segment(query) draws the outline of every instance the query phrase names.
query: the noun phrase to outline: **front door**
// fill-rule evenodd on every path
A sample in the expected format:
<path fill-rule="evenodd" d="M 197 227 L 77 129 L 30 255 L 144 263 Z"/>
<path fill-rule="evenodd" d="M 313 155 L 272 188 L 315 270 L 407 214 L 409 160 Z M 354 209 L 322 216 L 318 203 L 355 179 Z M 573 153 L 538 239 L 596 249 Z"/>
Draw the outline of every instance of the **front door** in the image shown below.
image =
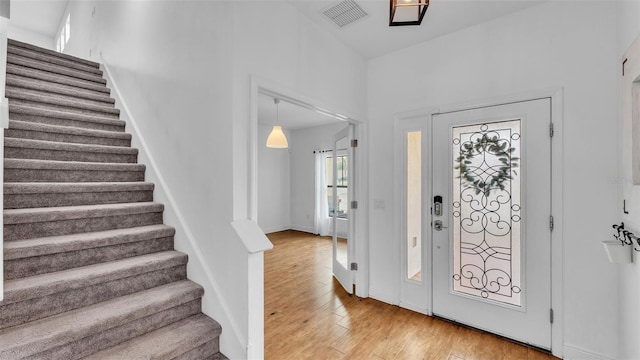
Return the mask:
<path fill-rule="evenodd" d="M 433 276 L 433 314 L 539 347 L 551 349 L 551 249 L 550 245 L 551 181 L 550 98 L 535 100 L 435 115 L 432 122 L 433 162 L 432 196 Z"/>

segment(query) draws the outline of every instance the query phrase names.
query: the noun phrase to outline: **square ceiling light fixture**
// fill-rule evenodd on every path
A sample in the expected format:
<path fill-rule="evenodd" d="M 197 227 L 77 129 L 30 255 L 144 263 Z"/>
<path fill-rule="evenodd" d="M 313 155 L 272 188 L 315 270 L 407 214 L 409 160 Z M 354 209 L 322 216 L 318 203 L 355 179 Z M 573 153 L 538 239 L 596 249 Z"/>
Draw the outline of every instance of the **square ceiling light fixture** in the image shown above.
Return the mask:
<path fill-rule="evenodd" d="M 390 0 L 390 9 L 389 26 L 397 26 L 420 25 L 429 5 L 429 0 Z"/>

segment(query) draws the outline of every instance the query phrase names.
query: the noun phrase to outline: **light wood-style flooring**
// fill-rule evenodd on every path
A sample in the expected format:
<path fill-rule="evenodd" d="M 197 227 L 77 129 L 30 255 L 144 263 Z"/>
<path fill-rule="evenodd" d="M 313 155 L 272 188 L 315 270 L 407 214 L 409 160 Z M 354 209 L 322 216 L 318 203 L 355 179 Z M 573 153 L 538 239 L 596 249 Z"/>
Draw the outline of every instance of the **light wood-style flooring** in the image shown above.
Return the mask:
<path fill-rule="evenodd" d="M 269 360 L 290 359 L 446 359 L 458 360 L 485 359 L 557 359 L 553 356 L 505 340 L 493 335 L 467 328 L 371 299 L 364 299 L 348 295 L 332 277 L 331 266 L 331 239 L 295 231 L 284 231 L 267 235 L 274 245 L 274 249 L 265 253 L 265 358 Z"/>

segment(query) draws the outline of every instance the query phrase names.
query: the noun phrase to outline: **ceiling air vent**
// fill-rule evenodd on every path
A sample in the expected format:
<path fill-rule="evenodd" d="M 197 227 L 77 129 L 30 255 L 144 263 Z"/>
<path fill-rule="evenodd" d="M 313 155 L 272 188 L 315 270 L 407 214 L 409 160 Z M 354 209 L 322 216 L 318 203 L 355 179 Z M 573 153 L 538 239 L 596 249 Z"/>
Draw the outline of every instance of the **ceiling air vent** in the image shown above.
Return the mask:
<path fill-rule="evenodd" d="M 368 15 L 355 1 L 351 0 L 344 0 L 322 11 L 323 14 L 341 28 L 343 28 L 348 25 L 354 22 L 367 16 Z"/>

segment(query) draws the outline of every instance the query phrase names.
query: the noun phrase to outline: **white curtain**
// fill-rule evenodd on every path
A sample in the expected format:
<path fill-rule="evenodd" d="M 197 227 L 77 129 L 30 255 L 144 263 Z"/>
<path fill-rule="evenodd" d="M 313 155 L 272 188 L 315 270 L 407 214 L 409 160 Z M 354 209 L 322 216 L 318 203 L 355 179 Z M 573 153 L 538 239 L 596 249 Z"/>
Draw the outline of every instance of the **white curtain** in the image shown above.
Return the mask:
<path fill-rule="evenodd" d="M 316 151 L 315 156 L 315 206 L 314 229 L 314 233 L 323 236 L 330 235 L 330 219 L 328 215 L 328 206 L 326 174 L 326 164 L 327 154 L 326 152 Z"/>

